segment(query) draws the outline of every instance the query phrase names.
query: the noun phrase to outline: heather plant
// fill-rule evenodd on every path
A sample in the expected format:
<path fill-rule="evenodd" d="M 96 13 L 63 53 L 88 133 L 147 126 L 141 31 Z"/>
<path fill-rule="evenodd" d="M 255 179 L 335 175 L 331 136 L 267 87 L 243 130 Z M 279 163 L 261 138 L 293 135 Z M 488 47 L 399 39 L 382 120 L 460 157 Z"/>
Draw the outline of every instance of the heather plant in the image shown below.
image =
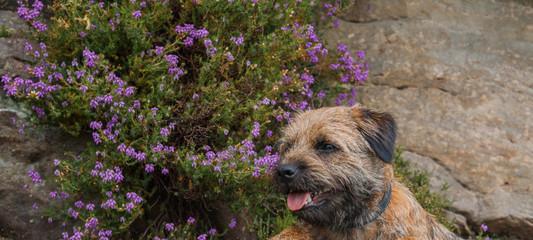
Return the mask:
<path fill-rule="evenodd" d="M 330 102 L 350 105 L 355 103 L 355 87 L 367 78 L 364 52 L 351 52 L 342 44 L 332 51 L 327 50 L 312 24 L 318 11 L 322 11 L 325 20 L 329 19 L 339 6 L 339 2 L 241 0 L 213 1 L 85 1 L 57 0 L 46 6 L 38 1 L 19 1 L 18 15 L 31 26 L 31 41 L 25 45 L 25 50 L 35 61 L 26 66 L 29 77 L 3 75 L 1 81 L 6 95 L 26 103 L 34 112 L 33 119 L 40 124 L 58 125 L 73 135 L 89 136 L 92 140 L 83 152 L 51 162 L 54 177 L 43 180 L 34 169 L 28 172 L 34 183 L 51 182 L 57 188 L 48 195 L 55 202 L 48 214 L 50 222 L 65 224 L 63 239 L 155 238 L 206 239 L 218 238 L 235 231 L 265 238 L 293 222 L 293 218 L 285 209 L 283 200 L 268 183 L 268 176 L 279 158 L 274 146 L 280 127 L 290 121 L 293 112 L 307 110 Z M 43 10 L 48 13 L 50 19 L 43 19 Z"/>

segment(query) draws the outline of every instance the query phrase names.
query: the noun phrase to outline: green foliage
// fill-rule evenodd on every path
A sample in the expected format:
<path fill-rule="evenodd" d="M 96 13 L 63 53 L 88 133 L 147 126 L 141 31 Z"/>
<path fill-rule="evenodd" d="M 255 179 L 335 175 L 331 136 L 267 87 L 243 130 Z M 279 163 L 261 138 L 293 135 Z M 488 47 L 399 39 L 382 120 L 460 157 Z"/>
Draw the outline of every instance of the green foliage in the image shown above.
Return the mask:
<path fill-rule="evenodd" d="M 2 25 L 1 27 L 0 25 L 0 38 L 5 38 L 10 37 L 11 33 L 10 32 L 6 26 Z"/>
<path fill-rule="evenodd" d="M 401 151 L 398 151 L 395 156 L 394 163 L 395 176 L 404 184 L 409 188 L 423 208 L 431 214 L 441 223 L 451 230 L 455 230 L 453 224 L 446 219 L 444 210 L 450 206 L 450 202 L 443 196 L 438 193 L 434 193 L 430 191 L 429 179 L 427 173 L 422 171 L 413 169 L 406 160 L 401 157 Z M 448 186 L 442 186 L 443 190 Z"/>

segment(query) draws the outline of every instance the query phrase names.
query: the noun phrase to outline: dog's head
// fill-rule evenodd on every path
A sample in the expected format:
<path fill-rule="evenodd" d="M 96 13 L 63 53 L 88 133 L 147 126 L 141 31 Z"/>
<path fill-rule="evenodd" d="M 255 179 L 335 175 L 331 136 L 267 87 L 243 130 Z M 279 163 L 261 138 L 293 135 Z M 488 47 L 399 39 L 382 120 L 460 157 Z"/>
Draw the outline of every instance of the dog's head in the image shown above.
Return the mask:
<path fill-rule="evenodd" d="M 396 125 L 391 115 L 356 106 L 356 107 L 341 107 L 323 108 L 298 114 L 286 128 L 279 147 L 281 158 L 274 177 L 275 182 L 282 192 L 287 194 L 287 202 L 289 209 L 302 219 L 311 224 L 341 230 L 357 224 L 371 209 L 376 207 L 388 182 L 392 179 L 391 163 L 393 158 L 396 133 Z"/>

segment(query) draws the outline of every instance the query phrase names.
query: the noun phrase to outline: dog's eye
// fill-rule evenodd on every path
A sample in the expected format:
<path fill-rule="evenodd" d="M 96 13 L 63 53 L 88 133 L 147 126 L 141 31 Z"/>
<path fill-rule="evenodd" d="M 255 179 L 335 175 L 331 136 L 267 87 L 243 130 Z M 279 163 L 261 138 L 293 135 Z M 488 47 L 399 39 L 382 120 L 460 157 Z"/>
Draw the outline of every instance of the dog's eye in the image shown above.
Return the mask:
<path fill-rule="evenodd" d="M 321 141 L 316 144 L 316 149 L 321 152 L 325 153 L 329 153 L 333 152 L 337 150 L 337 147 L 335 145 L 325 142 Z"/>
<path fill-rule="evenodd" d="M 280 142 L 276 145 L 278 145 L 276 149 L 281 153 L 287 152 L 292 146 L 292 144 L 288 142 Z"/>

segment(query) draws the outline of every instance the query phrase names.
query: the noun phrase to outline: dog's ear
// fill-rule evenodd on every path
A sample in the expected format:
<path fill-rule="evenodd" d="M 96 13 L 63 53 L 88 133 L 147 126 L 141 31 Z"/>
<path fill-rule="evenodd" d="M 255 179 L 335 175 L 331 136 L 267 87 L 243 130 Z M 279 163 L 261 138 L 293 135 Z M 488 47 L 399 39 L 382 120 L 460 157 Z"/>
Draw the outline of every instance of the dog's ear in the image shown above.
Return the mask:
<path fill-rule="evenodd" d="M 357 106 L 352 109 L 352 115 L 354 116 L 358 129 L 364 138 L 368 143 L 373 152 L 382 160 L 387 163 L 391 163 L 393 159 L 396 136 L 396 124 L 392 116 L 387 113 L 375 111 Z"/>

